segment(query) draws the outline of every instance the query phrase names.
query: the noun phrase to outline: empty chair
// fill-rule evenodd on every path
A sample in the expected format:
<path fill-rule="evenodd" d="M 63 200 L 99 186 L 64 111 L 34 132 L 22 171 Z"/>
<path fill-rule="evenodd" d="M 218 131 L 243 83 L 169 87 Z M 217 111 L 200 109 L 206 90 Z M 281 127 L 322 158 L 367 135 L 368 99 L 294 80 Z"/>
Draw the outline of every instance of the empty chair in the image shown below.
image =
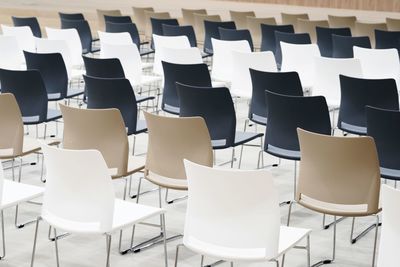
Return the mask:
<path fill-rule="evenodd" d="M 42 37 L 41 29 L 37 19 L 36 17 L 18 17 L 12 16 L 12 19 L 14 26 L 18 27 L 21 26 L 27 26 L 31 28 L 32 32 L 35 37 L 40 38 Z"/>
<path fill-rule="evenodd" d="M 274 184 L 272 175 L 265 170 L 251 171 L 233 171 L 206 167 L 185 160 L 185 169 L 187 174 L 189 195 L 184 230 L 183 245 L 194 252 L 233 263 L 237 261 L 249 263 L 253 261 L 274 262 L 278 267 L 280 256 L 306 238 L 307 258 L 306 262 L 310 262 L 309 251 L 309 238 L 310 230 L 280 226 L 280 215 L 278 199 L 278 191 Z M 175 264 L 177 265 L 180 245 L 177 245 Z M 203 199 L 205 194 L 211 194 L 207 201 Z M 242 229 L 244 225 L 252 225 L 249 228 Z M 228 195 L 234 201 L 226 201 Z M 269 212 L 259 212 L 267 209 Z M 230 188 L 225 189 L 228 183 Z M 230 236 L 233 231 L 236 235 Z"/>
<path fill-rule="evenodd" d="M 250 46 L 251 50 L 254 51 L 254 46 L 251 34 L 249 30 L 245 29 L 241 29 L 237 30 L 233 29 L 219 28 L 220 39 L 223 40 L 231 41 L 244 40 L 248 41 Z"/>
<path fill-rule="evenodd" d="M 106 22 L 106 32 L 111 33 L 121 33 L 120 38 L 125 40 L 126 33 L 130 33 L 129 34 L 133 43 L 140 49 L 141 53 L 142 56 L 153 52 L 154 51 L 146 50 L 142 49 L 141 45 L 141 41 L 138 29 L 134 23 L 118 23 Z M 107 38 L 106 42 L 110 43 L 114 43 L 113 40 L 115 38 L 108 38 L 105 36 L 107 35 L 102 33 L 102 37 Z M 128 41 L 124 41 L 124 42 L 120 44 L 128 44 Z"/>
<path fill-rule="evenodd" d="M 374 46 L 378 49 L 382 49 L 395 48 L 399 51 L 400 51 L 400 31 L 389 31 L 375 30 L 375 34 L 376 46 Z"/>
<path fill-rule="evenodd" d="M 133 41 L 131 35 L 127 32 L 106 32 L 98 31 L 98 34 L 101 46 L 106 43 L 106 44 L 121 45 L 128 45 L 133 44 Z"/>
<path fill-rule="evenodd" d="M 235 22 L 237 29 L 247 29 L 247 17 L 255 17 L 255 12 L 253 11 L 234 11 L 230 10 L 229 12 L 231 20 Z"/>
<path fill-rule="evenodd" d="M 210 21 L 220 22 L 222 20 L 221 19 L 220 15 L 215 15 L 199 14 L 195 14 L 197 13 L 193 14 L 195 23 L 194 24 L 194 28 L 197 40 L 199 44 L 204 44 L 205 36 L 205 27 L 204 22 L 205 20 Z"/>
<path fill-rule="evenodd" d="M 36 48 L 35 42 L 35 38 L 30 27 L 28 26 L 23 26 L 15 27 L 7 26 L 2 24 L 1 26 L 2 32 L 4 36 L 14 36 L 17 40 L 19 48 L 23 50 L 31 52 L 35 52 Z"/>
<path fill-rule="evenodd" d="M 276 21 L 274 17 L 264 18 L 250 17 L 246 17 L 247 23 L 247 29 L 250 31 L 254 44 L 255 47 L 258 51 L 261 47 L 262 36 L 261 29 L 261 25 L 264 24 L 272 25 L 276 25 Z"/>
<path fill-rule="evenodd" d="M 111 16 L 122 16 L 122 14 L 120 10 L 108 10 L 96 9 L 97 16 L 98 20 L 98 26 L 100 30 L 103 30 L 105 27 L 105 20 L 104 16 L 106 15 Z"/>
<path fill-rule="evenodd" d="M 361 135 L 367 135 L 366 106 L 370 106 L 380 108 L 394 110 L 399 110 L 399 102 L 396 84 L 394 79 L 364 79 L 356 78 L 340 75 L 341 97 L 341 101 L 338 120 L 338 128 L 346 132 Z"/>
<path fill-rule="evenodd" d="M 20 70 L 24 68 L 25 62 L 24 56 L 22 50 L 19 46 L 17 39 L 15 36 L 6 36 L 2 35 L 1 37 L 0 35 L 0 68 L 7 69 L 16 70 Z"/>
<path fill-rule="evenodd" d="M 295 44 L 311 44 L 310 34 L 306 33 L 289 33 L 276 31 L 275 33 L 276 43 L 276 49 L 275 56 L 277 63 L 278 66 L 280 66 L 282 62 L 282 55 L 281 44 L 282 42 L 286 43 Z"/>
<path fill-rule="evenodd" d="M 87 53 L 99 52 L 99 49 L 94 49 L 92 46 L 93 40 L 94 42 L 89 24 L 86 20 L 63 20 L 62 18 L 61 23 L 61 28 L 64 29 L 76 29 L 79 35 L 82 46 L 82 53 L 86 54 Z"/>
<path fill-rule="evenodd" d="M 85 18 L 83 14 L 81 13 L 68 13 L 60 12 L 58 13 L 61 20 L 85 20 Z"/>
<path fill-rule="evenodd" d="M 211 87 L 212 85 L 210 75 L 206 64 L 180 64 L 167 62 L 163 61 L 162 63 L 164 74 L 164 83 L 161 106 L 161 109 L 167 112 L 172 114 L 179 115 L 180 108 L 179 103 L 179 98 L 177 93 L 176 84 L 178 82 L 184 84 L 195 86 L 204 87 Z"/>
<path fill-rule="evenodd" d="M 398 140 L 398 135 L 400 132 L 400 112 L 397 110 L 388 110 L 367 106 L 366 109 L 367 135 L 373 137 L 376 144 L 380 165 L 380 173 L 382 178 L 389 179 L 397 181 L 400 180 L 400 167 L 398 159 L 400 144 Z"/>
<path fill-rule="evenodd" d="M 213 46 L 211 41 L 212 37 L 214 39 L 220 39 L 219 28 L 232 29 L 236 29 L 236 24 L 232 21 L 225 21 L 221 22 L 215 21 L 211 21 L 205 20 L 204 22 L 204 26 L 205 36 L 203 50 L 204 52 L 209 54 L 213 54 Z"/>
<path fill-rule="evenodd" d="M 316 27 L 323 27 L 328 28 L 329 26 L 329 24 L 327 20 L 313 20 L 303 19 L 299 18 L 297 21 L 297 26 L 298 32 L 303 33 L 308 33 L 310 36 L 312 43 L 316 43 L 317 41 L 316 31 Z"/>
<path fill-rule="evenodd" d="M 262 40 L 261 47 L 261 51 L 272 51 L 275 55 L 276 49 L 277 51 L 275 32 L 277 31 L 281 32 L 294 33 L 294 30 L 293 25 L 289 25 L 261 24 Z"/>
<path fill-rule="evenodd" d="M 191 47 L 197 47 L 197 39 L 192 25 L 178 26 L 180 25 L 172 25 L 164 24 L 162 25 L 163 29 L 163 35 L 166 36 L 186 36 L 188 39 L 190 43 Z"/>
<path fill-rule="evenodd" d="M 298 19 L 305 19 L 305 20 L 309 19 L 309 18 L 308 14 L 303 13 L 297 14 L 281 13 L 282 20 L 282 24 L 285 25 L 293 25 L 295 32 L 299 32 L 297 27 L 297 23 Z"/>
<path fill-rule="evenodd" d="M 185 25 L 189 25 L 193 26 L 195 24 L 194 15 L 195 14 L 207 14 L 207 10 L 205 9 L 189 9 L 183 8 L 181 9 L 183 21 L 184 26 Z"/>
<path fill-rule="evenodd" d="M 357 17 L 355 16 L 344 16 L 328 15 L 329 26 L 332 28 L 350 28 L 352 32 L 354 31 L 355 27 L 355 23 L 357 19 Z"/>
<path fill-rule="evenodd" d="M 353 48 L 355 46 L 367 48 L 371 48 L 371 44 L 370 40 L 368 36 L 355 37 L 347 36 L 342 36 L 333 34 L 332 37 L 332 43 L 333 51 L 332 56 L 335 58 L 352 58 L 354 57 Z"/>
<path fill-rule="evenodd" d="M 164 19 L 150 18 L 152 27 L 152 34 L 154 34 L 163 36 L 164 34 L 163 29 L 163 25 L 166 25 L 179 26 L 178 20 L 176 19 Z"/>
<path fill-rule="evenodd" d="M 372 47 L 375 47 L 375 31 L 376 29 L 381 30 L 387 30 L 387 28 L 386 23 L 367 23 L 356 21 L 355 24 L 354 36 L 367 36 L 369 37 L 371 41 Z"/>
<path fill-rule="evenodd" d="M 281 71 L 285 72 L 294 71 L 298 72 L 302 84 L 304 88 L 311 88 L 314 83 L 315 77 L 315 62 L 314 58 L 320 56 L 320 52 L 318 46 L 315 44 L 293 44 L 289 43 L 281 42 L 282 60 Z"/>
<path fill-rule="evenodd" d="M 400 31 L 400 19 L 390 18 L 388 17 L 386 18 L 387 30 L 392 31 Z"/>
<path fill-rule="evenodd" d="M 273 53 L 269 51 L 263 52 L 242 52 L 232 51 L 232 66 L 233 70 L 232 79 L 230 90 L 233 95 L 249 99 L 252 97 L 252 82 L 250 74 L 250 69 L 261 71 L 270 72 L 276 72 L 277 68 L 275 60 Z"/>
<path fill-rule="evenodd" d="M 154 12 L 154 9 L 151 7 L 132 7 L 133 11 L 133 15 L 136 26 L 137 25 L 139 32 L 139 33 L 143 35 L 145 32 L 146 25 L 147 23 L 146 18 L 145 11 L 152 12 Z"/>
<path fill-rule="evenodd" d="M 146 24 L 145 33 L 145 37 L 149 40 L 151 39 L 152 35 L 152 31 L 151 18 L 160 19 L 170 19 L 171 17 L 169 13 L 167 12 L 158 12 L 144 11 L 145 13 Z"/>
<path fill-rule="evenodd" d="M 117 15 L 119 16 L 108 15 L 104 15 L 104 19 L 105 23 L 109 22 L 114 23 L 132 23 L 132 20 L 130 16 L 123 16 Z"/>
<path fill-rule="evenodd" d="M 333 34 L 343 36 L 351 36 L 351 29 L 349 28 L 336 28 L 318 27 L 317 25 L 316 29 L 316 33 L 317 43 L 320 50 L 321 56 L 326 57 L 331 57 L 333 56 L 333 52 L 332 37 Z"/>

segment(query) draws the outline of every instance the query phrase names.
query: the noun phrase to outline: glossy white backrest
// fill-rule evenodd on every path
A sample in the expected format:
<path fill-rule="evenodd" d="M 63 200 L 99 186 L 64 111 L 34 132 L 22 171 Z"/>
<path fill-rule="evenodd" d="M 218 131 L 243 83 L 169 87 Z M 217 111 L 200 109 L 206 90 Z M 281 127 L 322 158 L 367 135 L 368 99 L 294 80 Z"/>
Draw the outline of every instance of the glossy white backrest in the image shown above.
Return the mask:
<path fill-rule="evenodd" d="M 23 65 L 25 64 L 25 59 L 22 50 L 19 45 L 16 37 L 14 36 L 8 36 L 0 35 L 0 68 L 7 69 L 15 70 L 19 70 L 23 69 Z"/>
<path fill-rule="evenodd" d="M 71 59 L 74 65 L 76 66 L 80 66 L 83 64 L 82 53 L 82 46 L 80 38 L 78 33 L 76 29 L 57 29 L 45 27 L 46 31 L 49 40 L 62 40 L 66 41 L 70 49 L 71 55 Z"/>
<path fill-rule="evenodd" d="M 176 64 L 202 64 L 203 62 L 200 50 L 196 47 L 177 49 L 176 48 L 162 47 L 161 50 L 161 61 L 163 61 Z"/>
<path fill-rule="evenodd" d="M 23 50 L 30 52 L 34 52 L 36 51 L 35 42 L 35 38 L 30 27 L 28 26 L 22 26 L 16 27 L 4 25 L 2 23 L 1 27 L 2 29 L 3 35 L 8 36 L 12 36 L 16 37 L 19 47 Z"/>
<path fill-rule="evenodd" d="M 102 43 L 115 44 L 122 45 L 126 45 L 133 44 L 132 38 L 128 32 L 111 33 L 109 32 L 98 31 L 98 35 L 100 40 L 100 45 L 102 45 Z"/>

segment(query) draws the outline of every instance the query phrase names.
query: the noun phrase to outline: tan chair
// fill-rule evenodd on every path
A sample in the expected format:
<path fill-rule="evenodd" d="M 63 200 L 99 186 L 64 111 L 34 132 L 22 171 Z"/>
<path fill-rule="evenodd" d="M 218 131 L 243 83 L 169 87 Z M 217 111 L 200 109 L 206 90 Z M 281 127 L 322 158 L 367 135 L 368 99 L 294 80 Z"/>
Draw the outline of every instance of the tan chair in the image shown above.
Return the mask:
<path fill-rule="evenodd" d="M 316 31 L 316 27 L 323 27 L 328 28 L 329 26 L 329 24 L 327 20 L 314 20 L 302 19 L 298 19 L 297 22 L 298 32 L 303 33 L 308 33 L 310 36 L 312 43 L 316 43 L 317 42 Z"/>
<path fill-rule="evenodd" d="M 386 18 L 387 30 L 390 31 L 400 31 L 400 19 L 390 18 Z"/>
<path fill-rule="evenodd" d="M 379 206 L 380 182 L 380 173 L 379 162 L 375 143 L 372 137 L 336 137 L 317 134 L 300 129 L 298 129 L 301 157 L 296 198 L 297 203 L 304 207 L 317 212 L 334 216 L 334 233 L 333 258 L 323 262 L 328 263 L 335 261 L 336 220 L 336 216 L 353 217 L 361 217 L 375 215 L 377 220 L 374 228 L 376 229 L 374 246 L 373 263 L 375 262 L 375 254 L 377 234 L 379 222 L 379 218 L 378 214 L 381 210 Z M 288 225 L 290 221 L 290 206 L 289 210 Z M 353 222 L 352 232 L 353 234 L 354 222 Z"/>
<path fill-rule="evenodd" d="M 295 32 L 298 32 L 297 27 L 297 20 L 300 19 L 309 19 L 309 15 L 305 13 L 297 14 L 281 13 L 282 20 L 282 24 L 285 25 L 293 25 Z"/>
<path fill-rule="evenodd" d="M 145 28 L 145 36 L 147 40 L 151 40 L 152 34 L 151 18 L 160 19 L 167 19 L 171 18 L 170 14 L 167 12 L 156 12 L 144 10 L 145 16 L 145 23 L 146 21 Z"/>
<path fill-rule="evenodd" d="M 355 24 L 354 36 L 368 36 L 370 39 L 372 47 L 375 47 L 375 29 L 387 31 L 387 27 L 386 23 L 367 23 L 356 21 Z"/>
<path fill-rule="evenodd" d="M 194 26 L 195 23 L 194 18 L 194 14 L 202 14 L 207 15 L 207 10 L 205 9 L 188 9 L 182 8 L 182 12 L 183 22 L 185 25 L 190 25 Z"/>
<path fill-rule="evenodd" d="M 196 14 L 195 12 L 194 17 L 194 32 L 195 30 L 196 37 L 198 44 L 203 44 L 205 39 L 205 32 L 204 27 L 205 29 L 204 22 L 205 20 L 210 21 L 214 21 L 219 22 L 222 20 L 221 19 L 220 15 L 214 15 Z"/>
<path fill-rule="evenodd" d="M 340 28 L 347 27 L 351 29 L 351 31 L 354 31 L 355 25 L 357 18 L 356 16 L 342 16 L 328 15 L 328 19 L 330 27 L 333 28 Z"/>
<path fill-rule="evenodd" d="M 104 16 L 106 15 L 109 16 L 122 16 L 122 14 L 120 10 L 108 10 L 96 9 L 97 14 L 98 18 L 98 28 L 102 30 L 106 29 L 105 28 L 105 20 Z"/>
<path fill-rule="evenodd" d="M 274 17 L 264 18 L 251 17 L 247 17 L 247 27 L 250 32 L 251 33 L 255 49 L 259 50 L 261 46 L 262 37 L 261 28 L 261 24 L 276 25 L 276 20 Z"/>
<path fill-rule="evenodd" d="M 255 12 L 253 11 L 234 11 L 230 10 L 229 12 L 230 14 L 231 20 L 235 22 L 237 29 L 247 29 L 247 17 L 255 17 Z"/>
<path fill-rule="evenodd" d="M 146 24 L 145 11 L 154 12 L 154 9 L 151 7 L 132 7 L 133 12 L 134 22 L 136 25 L 140 34 L 142 35 L 146 34 L 145 33 Z"/>

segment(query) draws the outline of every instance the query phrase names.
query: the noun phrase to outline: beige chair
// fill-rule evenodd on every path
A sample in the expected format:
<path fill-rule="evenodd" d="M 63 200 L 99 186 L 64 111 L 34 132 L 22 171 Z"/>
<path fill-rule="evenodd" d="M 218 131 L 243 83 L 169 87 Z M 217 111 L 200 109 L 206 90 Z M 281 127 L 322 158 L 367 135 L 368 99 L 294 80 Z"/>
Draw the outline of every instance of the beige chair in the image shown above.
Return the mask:
<path fill-rule="evenodd" d="M 400 31 L 400 19 L 390 18 L 386 18 L 387 30 L 392 31 Z"/>
<path fill-rule="evenodd" d="M 196 37 L 198 44 L 203 44 L 205 39 L 204 21 L 206 20 L 209 21 L 214 21 L 218 22 L 222 20 L 221 19 L 220 15 L 212 15 L 198 14 L 194 14 L 194 29 L 196 36 Z"/>
<path fill-rule="evenodd" d="M 328 15 L 328 19 L 330 27 L 333 28 L 340 28 L 347 27 L 351 29 L 351 31 L 354 31 L 355 23 L 357 19 L 357 17 L 355 16 L 342 16 Z"/>
<path fill-rule="evenodd" d="M 336 137 L 317 134 L 298 129 L 301 157 L 296 199 L 297 203 L 306 208 L 320 213 L 334 216 L 334 232 L 333 255 L 332 259 L 323 262 L 328 263 L 335 261 L 336 220 L 336 216 L 351 217 L 363 217 L 372 215 L 376 216 L 377 221 L 374 226 L 376 230 L 375 235 L 373 262 L 373 267 L 375 260 L 375 253 L 379 218 L 378 214 L 381 210 L 379 206 L 380 182 L 380 172 L 378 156 L 374 140 L 370 137 Z M 290 206 L 289 211 L 288 226 L 290 221 Z M 352 232 L 353 234 L 354 222 L 353 222 Z"/>
<path fill-rule="evenodd" d="M 108 10 L 96 9 L 97 14 L 98 18 L 98 29 L 104 30 L 105 28 L 105 19 L 104 17 L 105 15 L 110 16 L 122 16 L 122 14 L 120 10 Z"/>
<path fill-rule="evenodd" d="M 237 29 L 247 29 L 247 17 L 255 17 L 255 12 L 253 11 L 234 11 L 230 10 L 229 12 L 230 14 L 231 20 L 235 22 Z"/>
<path fill-rule="evenodd" d="M 302 19 L 298 19 L 297 22 L 298 32 L 303 33 L 308 33 L 310 36 L 312 42 L 315 43 L 317 42 L 316 31 L 316 27 L 323 27 L 328 28 L 329 26 L 329 24 L 327 20 L 314 20 Z"/>
<path fill-rule="evenodd" d="M 207 15 L 207 10 L 205 9 L 188 9 L 182 8 L 182 12 L 183 22 L 185 25 L 190 25 L 194 26 L 195 22 L 194 18 L 194 14 L 202 14 Z"/>
<path fill-rule="evenodd" d="M 375 29 L 387 31 L 387 27 L 386 23 L 367 23 L 356 21 L 355 24 L 354 36 L 368 36 L 370 39 L 372 47 L 375 47 Z"/>
<path fill-rule="evenodd" d="M 167 12 L 156 12 L 144 10 L 145 16 L 145 36 L 147 40 L 151 40 L 152 33 L 151 18 L 162 19 L 167 19 L 171 18 L 170 14 Z"/>
<path fill-rule="evenodd" d="M 250 32 L 251 33 L 255 49 L 259 50 L 261 46 L 262 37 L 261 28 L 261 24 L 276 25 L 276 20 L 274 17 L 264 18 L 251 17 L 247 17 L 247 27 Z"/>
<path fill-rule="evenodd" d="M 145 33 L 146 24 L 145 11 L 151 12 L 154 12 L 154 9 L 151 7 L 132 7 L 133 13 L 134 22 L 136 25 L 140 34 L 142 35 L 146 34 Z"/>
<path fill-rule="evenodd" d="M 304 13 L 297 14 L 281 13 L 282 20 L 282 24 L 285 25 L 293 25 L 295 32 L 298 32 L 297 27 L 297 20 L 300 19 L 309 19 L 309 18 L 308 14 Z"/>

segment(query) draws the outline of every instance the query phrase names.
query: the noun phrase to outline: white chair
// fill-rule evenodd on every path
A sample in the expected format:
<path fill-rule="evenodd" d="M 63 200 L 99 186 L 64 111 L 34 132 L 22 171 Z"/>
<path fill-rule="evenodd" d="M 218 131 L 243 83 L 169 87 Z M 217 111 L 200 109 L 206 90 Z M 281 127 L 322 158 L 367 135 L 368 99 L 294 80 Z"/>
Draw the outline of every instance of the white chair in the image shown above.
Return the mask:
<path fill-rule="evenodd" d="M 184 230 L 183 245 L 194 252 L 233 263 L 235 261 L 273 261 L 279 267 L 279 258 L 304 239 L 307 239 L 307 262 L 310 267 L 309 250 L 309 237 L 311 230 L 299 228 L 280 226 L 280 215 L 278 195 L 278 191 L 274 184 L 272 175 L 267 170 L 245 171 L 237 170 L 215 169 L 199 165 L 185 160 L 185 166 L 188 182 L 188 200 Z M 179 245 L 177 246 L 176 261 L 179 255 Z"/>
<path fill-rule="evenodd" d="M 271 51 L 263 52 L 245 52 L 232 51 L 233 62 L 232 63 L 233 73 L 232 77 L 231 92 L 233 95 L 245 98 L 250 99 L 252 95 L 252 82 L 249 69 L 253 69 L 261 71 L 277 72 L 277 67 L 274 55 Z"/>
<path fill-rule="evenodd" d="M 315 62 L 313 58 L 321 56 L 319 50 L 318 45 L 314 44 L 295 44 L 280 42 L 281 44 L 282 58 L 281 71 L 285 72 L 294 71 L 298 72 L 302 84 L 304 88 L 310 89 L 314 82 L 315 69 L 314 66 Z"/>
<path fill-rule="evenodd" d="M 99 41 L 100 39 L 100 46 L 102 43 L 115 44 L 122 45 L 133 44 L 132 38 L 128 32 L 124 32 L 112 33 L 108 32 L 98 31 Z"/>
<path fill-rule="evenodd" d="M 212 70 L 211 77 L 215 80 L 230 83 L 232 78 L 233 68 L 233 62 L 232 51 L 237 51 L 241 52 L 250 53 L 251 49 L 249 44 L 246 40 L 234 41 L 227 41 L 211 38 L 214 53 L 213 56 Z"/>
<path fill-rule="evenodd" d="M 153 42 L 155 50 L 153 72 L 154 73 L 161 76 L 163 75 L 163 71 L 161 63 L 161 59 L 163 58 L 162 51 L 163 47 L 179 49 L 186 49 L 191 48 L 191 46 L 187 36 L 162 36 L 154 34 L 153 35 Z"/>
<path fill-rule="evenodd" d="M 386 185 L 383 185 L 381 190 L 382 198 L 382 226 L 380 240 L 379 250 L 377 263 L 377 267 L 398 267 L 398 256 L 400 252 L 400 227 L 399 229 L 400 218 L 397 205 L 400 201 L 400 190 L 390 187 Z"/>
<path fill-rule="evenodd" d="M 399 54 L 397 49 L 371 49 L 354 46 L 353 49 L 354 53 L 354 57 L 360 60 L 361 65 L 364 78 L 374 79 L 378 79 L 391 78 L 396 80 L 397 88 L 400 89 L 400 65 Z"/>
<path fill-rule="evenodd" d="M 163 61 L 176 64 L 201 64 L 204 62 L 203 61 L 200 50 L 196 47 L 187 48 L 179 49 L 166 47 L 162 47 L 161 50 L 161 61 Z"/>
<path fill-rule="evenodd" d="M 33 53 L 36 52 L 35 42 L 35 38 L 30 27 L 28 26 L 22 26 L 16 27 L 4 25 L 2 24 L 1 26 L 3 34 L 3 35 L 8 36 L 12 36 L 16 37 L 20 49 Z"/>
<path fill-rule="evenodd" d="M 4 259 L 6 252 L 5 242 L 4 221 L 4 211 L 5 209 L 17 206 L 19 204 L 27 202 L 39 197 L 43 194 L 45 188 L 15 182 L 4 179 L 4 174 L 2 165 L 0 162 L 0 213 L 1 227 L 2 247 L 0 255 L 0 259 Z"/>
<path fill-rule="evenodd" d="M 34 263 L 39 222 L 41 218 L 50 225 L 54 231 L 54 235 L 57 236 L 57 230 L 62 230 L 72 234 L 92 234 L 105 235 L 107 244 L 107 262 L 106 266 L 110 266 L 110 260 L 111 238 L 112 234 L 124 228 L 131 227 L 136 224 L 156 216 L 161 216 L 161 226 L 164 237 L 165 266 L 167 266 L 167 259 L 165 233 L 165 221 L 164 216 L 165 210 L 158 208 L 136 204 L 115 198 L 115 194 L 111 177 L 105 161 L 100 152 L 96 150 L 67 150 L 43 145 L 42 150 L 44 154 L 47 170 L 47 179 L 41 215 L 37 221 L 31 263 L 32 267 Z M 59 265 L 57 238 L 55 239 L 57 266 Z M 79 184 L 79 190 L 76 189 Z"/>
<path fill-rule="evenodd" d="M 14 70 L 22 70 L 27 68 L 23 66 L 25 65 L 25 59 L 22 50 L 19 46 L 18 42 L 15 36 L 8 36 L 0 35 L 0 68 Z"/>

